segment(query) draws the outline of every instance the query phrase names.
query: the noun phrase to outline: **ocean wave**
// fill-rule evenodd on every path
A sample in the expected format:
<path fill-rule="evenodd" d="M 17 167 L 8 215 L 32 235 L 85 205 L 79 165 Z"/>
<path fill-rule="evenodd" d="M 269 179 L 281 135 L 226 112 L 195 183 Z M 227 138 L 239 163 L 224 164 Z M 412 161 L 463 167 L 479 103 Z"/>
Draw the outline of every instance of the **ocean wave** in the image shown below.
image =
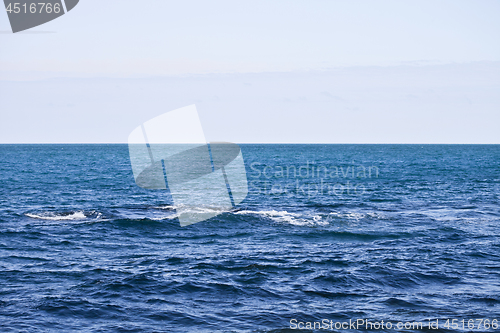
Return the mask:
<path fill-rule="evenodd" d="M 263 211 L 242 210 L 234 212 L 234 214 L 239 215 L 258 215 L 272 220 L 279 223 L 285 223 L 300 226 L 326 225 L 328 225 L 328 222 L 324 220 L 322 216 L 318 215 L 309 216 L 305 216 L 297 213 L 293 213 L 286 211 L 267 210 Z"/>
<path fill-rule="evenodd" d="M 52 220 L 78 220 L 85 219 L 86 217 L 83 211 L 77 211 L 79 212 L 63 213 L 51 213 L 53 212 L 34 214 L 35 213 L 30 213 L 24 214 L 27 216 L 35 219 Z"/>
<path fill-rule="evenodd" d="M 229 209 L 226 207 L 204 206 L 174 205 L 160 205 L 158 206 L 148 207 L 149 213 L 143 217 L 156 221 L 177 219 L 182 214 L 191 214 L 189 215 L 213 213 L 217 214 L 226 213 L 237 215 L 250 215 L 259 216 L 263 218 L 272 220 L 274 222 L 282 223 L 300 226 L 326 226 L 333 222 L 340 221 L 357 222 L 363 219 L 371 219 L 382 220 L 390 218 L 378 212 L 332 212 L 328 213 L 311 210 L 304 212 L 290 212 L 286 210 L 254 210 L 242 208 L 238 209 Z M 155 214 L 151 214 L 151 209 L 158 212 Z"/>
<path fill-rule="evenodd" d="M 151 207 L 155 209 L 167 210 L 171 210 L 175 209 L 180 206 L 170 205 L 160 205 L 162 206 L 157 206 Z"/>
<path fill-rule="evenodd" d="M 90 218 L 99 219 L 102 215 L 101 213 L 93 211 L 89 212 L 81 211 L 72 211 L 68 212 L 50 212 L 30 213 L 26 213 L 25 216 L 35 219 L 58 221 L 70 220 L 68 221 L 77 220 L 84 220 Z"/>
<path fill-rule="evenodd" d="M 192 215 L 203 214 L 219 214 L 227 212 L 232 212 L 227 207 L 205 206 L 198 206 L 178 205 L 174 206 L 170 205 L 163 206 L 153 207 L 159 209 L 171 211 L 175 211 L 176 212 L 168 215 L 156 216 L 152 216 L 148 218 L 156 221 L 163 220 L 168 220 L 175 219 L 184 214 Z"/>

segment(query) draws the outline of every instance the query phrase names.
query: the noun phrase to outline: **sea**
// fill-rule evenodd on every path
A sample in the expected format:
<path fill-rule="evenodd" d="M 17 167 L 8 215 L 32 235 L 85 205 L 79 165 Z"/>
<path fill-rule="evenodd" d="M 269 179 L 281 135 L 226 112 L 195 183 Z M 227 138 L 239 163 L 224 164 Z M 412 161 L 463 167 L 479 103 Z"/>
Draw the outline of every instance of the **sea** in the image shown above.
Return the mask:
<path fill-rule="evenodd" d="M 0 145 L 0 332 L 364 332 L 497 332 L 500 319 L 500 145 L 410 145 L 240 144 L 247 174 L 248 196 L 235 207 L 203 222 L 181 227 L 177 216 L 191 209 L 218 209 L 214 207 L 176 207 L 168 190 L 148 190 L 135 185 L 127 144 L 25 144 L 21 145 Z"/>

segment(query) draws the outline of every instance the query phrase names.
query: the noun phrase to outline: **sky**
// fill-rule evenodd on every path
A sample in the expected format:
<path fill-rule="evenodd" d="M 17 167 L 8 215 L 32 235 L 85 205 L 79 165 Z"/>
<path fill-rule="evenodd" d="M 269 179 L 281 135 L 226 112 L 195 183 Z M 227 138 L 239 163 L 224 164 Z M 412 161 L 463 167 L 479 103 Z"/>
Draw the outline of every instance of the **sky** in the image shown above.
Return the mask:
<path fill-rule="evenodd" d="M 145 121 L 170 110 L 196 103 L 207 138 L 234 142 L 379 143 L 500 143 L 498 124 L 500 120 L 500 1 L 366 1 L 298 0 L 249 1 L 83 0 L 71 11 L 52 22 L 12 35 L 6 12 L 0 11 L 0 143 L 126 142 L 129 132 Z"/>

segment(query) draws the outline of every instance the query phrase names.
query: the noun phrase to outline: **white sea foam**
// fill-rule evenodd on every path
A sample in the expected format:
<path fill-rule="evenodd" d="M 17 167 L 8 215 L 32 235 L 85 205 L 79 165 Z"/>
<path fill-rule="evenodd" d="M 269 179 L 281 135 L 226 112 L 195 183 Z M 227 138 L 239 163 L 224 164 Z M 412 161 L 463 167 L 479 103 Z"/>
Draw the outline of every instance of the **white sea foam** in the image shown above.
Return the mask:
<path fill-rule="evenodd" d="M 172 214 L 172 215 L 156 217 L 151 217 L 148 219 L 152 220 L 157 221 L 167 220 L 171 220 L 176 218 L 180 215 L 176 214 Z"/>
<path fill-rule="evenodd" d="M 307 217 L 297 213 L 293 213 L 285 211 L 267 210 L 269 211 L 259 211 L 244 210 L 233 213 L 239 215 L 249 215 L 247 214 L 260 215 L 266 217 L 276 222 L 289 224 L 301 226 L 326 225 L 329 223 L 323 219 L 320 215 L 309 216 Z"/>
<path fill-rule="evenodd" d="M 305 214 L 293 213 L 285 211 L 268 210 L 260 211 L 243 210 L 233 213 L 236 214 L 251 214 L 264 216 L 276 222 L 286 223 L 294 225 L 312 226 L 319 225 L 325 226 L 336 220 L 342 220 L 354 222 L 357 222 L 365 218 L 373 218 L 382 219 L 386 217 L 376 212 L 367 213 L 355 212 L 332 212 L 328 214 Z"/>
<path fill-rule="evenodd" d="M 86 217 L 83 211 L 75 211 L 77 212 L 69 213 L 57 213 L 49 212 L 36 214 L 32 213 L 30 213 L 24 214 L 27 216 L 31 218 L 37 219 L 50 220 L 81 220 L 86 218 Z"/>
<path fill-rule="evenodd" d="M 171 205 L 161 205 L 163 206 L 160 206 L 152 207 L 156 209 L 169 210 L 176 209 L 177 206 Z"/>
<path fill-rule="evenodd" d="M 329 220 L 334 219 L 341 219 L 358 221 L 366 217 L 368 215 L 366 214 L 354 212 L 333 212 L 329 213 L 328 218 Z"/>
<path fill-rule="evenodd" d="M 208 214 L 223 213 L 228 211 L 227 207 L 219 207 L 201 206 L 197 206 L 180 205 L 176 206 L 164 206 L 154 207 L 157 209 L 175 210 L 175 213 L 167 215 L 157 216 L 149 218 L 155 220 L 169 220 L 177 218 L 182 214 L 188 214 L 192 215 L 201 214 Z"/>

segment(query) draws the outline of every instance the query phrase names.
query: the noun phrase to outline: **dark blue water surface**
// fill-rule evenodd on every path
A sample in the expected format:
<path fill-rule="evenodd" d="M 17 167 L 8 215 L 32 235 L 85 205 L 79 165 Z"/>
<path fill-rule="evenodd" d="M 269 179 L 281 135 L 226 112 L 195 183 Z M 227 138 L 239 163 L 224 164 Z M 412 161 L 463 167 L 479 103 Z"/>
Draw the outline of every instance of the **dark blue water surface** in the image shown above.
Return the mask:
<path fill-rule="evenodd" d="M 180 227 L 176 216 L 183 207 L 175 207 L 167 191 L 142 189 L 135 185 L 126 145 L 0 145 L 0 332 L 297 332 L 290 328 L 290 320 L 306 321 L 364 319 L 391 321 L 412 321 L 483 318 L 500 319 L 500 145 L 242 145 L 250 187 L 249 195 L 235 210 L 187 227 Z"/>

